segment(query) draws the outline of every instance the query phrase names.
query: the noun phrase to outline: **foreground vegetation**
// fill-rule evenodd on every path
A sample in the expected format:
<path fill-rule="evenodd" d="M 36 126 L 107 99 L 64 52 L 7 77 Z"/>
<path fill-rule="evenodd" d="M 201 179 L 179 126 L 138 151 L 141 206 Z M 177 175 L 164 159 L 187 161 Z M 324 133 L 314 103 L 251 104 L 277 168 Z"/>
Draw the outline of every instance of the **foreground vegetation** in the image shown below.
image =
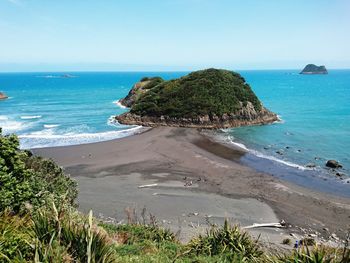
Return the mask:
<path fill-rule="evenodd" d="M 171 232 L 158 226 L 153 216 L 148 220 L 130 220 L 128 224 L 120 225 L 102 222 L 92 216 L 92 212 L 87 215 L 83 215 L 76 210 L 74 202 L 77 194 L 76 183 L 71 179 L 63 174 L 62 169 L 52 161 L 32 156 L 29 152 L 18 150 L 18 140 L 16 136 L 2 136 L 0 129 L 0 191 L 1 195 L 0 204 L 0 262 L 94 262 L 98 263 L 121 262 L 276 262 L 342 263 L 350 262 L 350 252 L 347 247 L 338 249 L 321 247 L 303 247 L 286 254 L 276 255 L 261 247 L 260 243 L 241 230 L 236 226 L 232 226 L 227 222 L 221 227 L 214 227 L 205 234 L 194 238 L 187 244 L 180 243 L 175 235 Z"/>

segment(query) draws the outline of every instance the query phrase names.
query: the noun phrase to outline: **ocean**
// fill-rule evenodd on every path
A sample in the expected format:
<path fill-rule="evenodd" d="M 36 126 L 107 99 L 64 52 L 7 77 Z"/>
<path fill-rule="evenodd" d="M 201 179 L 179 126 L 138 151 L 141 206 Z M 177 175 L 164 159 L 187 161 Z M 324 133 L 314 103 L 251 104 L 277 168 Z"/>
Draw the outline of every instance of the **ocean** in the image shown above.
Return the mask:
<path fill-rule="evenodd" d="M 335 176 L 336 172 L 325 168 L 325 162 L 329 159 L 335 159 L 343 165 L 343 169 L 336 171 L 349 175 L 350 163 L 349 151 L 350 147 L 350 70 L 329 70 L 329 75 L 300 75 L 298 70 L 261 70 L 259 71 L 237 71 L 243 76 L 266 107 L 280 116 L 281 122 L 263 126 L 244 127 L 219 131 L 219 135 L 225 140 L 250 150 L 253 159 L 246 158 L 246 162 L 252 165 L 259 163 L 255 156 L 295 170 L 303 170 L 321 171 L 324 176 Z M 0 91 L 4 92 L 11 98 L 0 102 L 0 126 L 5 134 L 15 133 L 19 136 L 22 148 L 31 148 L 69 145 L 101 141 L 124 137 L 141 131 L 142 127 L 121 125 L 111 120 L 113 116 L 127 111 L 116 102 L 128 93 L 133 84 L 145 76 L 160 76 L 166 79 L 178 78 L 188 72 L 83 72 L 65 73 L 57 72 L 41 73 L 0 73 Z M 305 166 L 312 163 L 317 167 L 310 169 Z M 265 164 L 256 168 L 264 171 Z"/>

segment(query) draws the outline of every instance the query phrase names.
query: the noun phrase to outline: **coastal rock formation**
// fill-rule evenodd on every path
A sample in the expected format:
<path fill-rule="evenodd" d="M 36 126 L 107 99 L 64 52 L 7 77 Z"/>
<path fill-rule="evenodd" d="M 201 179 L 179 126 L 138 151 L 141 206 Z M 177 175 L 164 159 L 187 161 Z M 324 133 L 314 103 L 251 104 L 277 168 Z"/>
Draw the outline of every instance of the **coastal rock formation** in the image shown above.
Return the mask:
<path fill-rule="evenodd" d="M 165 81 L 159 78 L 148 79 L 144 78 L 140 82 L 136 83 L 126 98 L 121 101 L 124 106 L 131 107 L 131 111 L 115 117 L 119 123 L 132 125 L 155 126 L 171 126 L 201 128 L 225 128 L 249 125 L 254 125 L 271 123 L 278 120 L 277 115 L 263 107 L 263 106 L 244 79 L 237 73 L 231 71 L 214 69 L 208 69 L 190 73 L 190 74 L 181 78 L 168 81 Z"/>
<path fill-rule="evenodd" d="M 139 97 L 153 87 L 160 83 L 164 81 L 162 78 L 158 77 L 149 78 L 145 77 L 135 84 L 129 92 L 127 96 L 121 100 L 120 101 L 121 104 L 126 107 L 131 107 Z"/>
<path fill-rule="evenodd" d="M 3 100 L 8 98 L 5 94 L 0 92 L 0 100 Z"/>
<path fill-rule="evenodd" d="M 306 65 L 304 69 L 299 73 L 302 74 L 328 74 L 328 72 L 324 65 L 320 66 L 317 66 L 313 64 L 309 64 L 307 65 Z"/>
<path fill-rule="evenodd" d="M 338 161 L 334 160 L 328 160 L 326 164 L 327 167 L 332 168 L 342 168 L 342 166 Z"/>

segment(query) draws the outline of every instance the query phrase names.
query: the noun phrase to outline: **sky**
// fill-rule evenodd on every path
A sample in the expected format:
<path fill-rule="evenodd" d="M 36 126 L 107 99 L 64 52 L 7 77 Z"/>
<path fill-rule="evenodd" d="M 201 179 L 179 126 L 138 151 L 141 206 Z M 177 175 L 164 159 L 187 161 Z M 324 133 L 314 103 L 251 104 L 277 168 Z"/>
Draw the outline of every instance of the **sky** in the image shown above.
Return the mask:
<path fill-rule="evenodd" d="M 236 69 L 295 69 L 302 68 L 309 63 L 324 65 L 328 68 L 350 68 L 350 0 L 344 0 L 221 0 L 58 0 L 0 0 L 0 71 L 71 71 L 76 70 L 123 71 L 191 70 L 212 67 Z"/>

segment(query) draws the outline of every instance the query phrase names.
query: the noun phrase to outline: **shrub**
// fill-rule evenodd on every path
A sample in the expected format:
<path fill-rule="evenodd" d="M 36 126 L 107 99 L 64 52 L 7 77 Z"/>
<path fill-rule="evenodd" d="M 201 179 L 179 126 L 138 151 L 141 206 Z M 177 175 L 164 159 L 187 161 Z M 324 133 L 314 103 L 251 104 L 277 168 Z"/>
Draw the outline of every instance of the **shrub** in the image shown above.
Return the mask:
<path fill-rule="evenodd" d="M 236 113 L 241 107 L 240 102 L 247 106 L 248 101 L 252 103 L 256 111 L 261 111 L 261 103 L 244 79 L 237 73 L 225 70 L 211 69 L 193 72 L 188 75 L 178 79 L 168 81 L 164 81 L 160 79 L 154 78 L 146 85 L 149 91 L 141 95 L 132 107 L 130 112 L 139 115 L 154 116 L 158 117 L 162 115 L 177 118 L 194 118 L 201 115 L 207 115 L 212 116 L 214 115 L 221 116 L 226 113 Z"/>
<path fill-rule="evenodd" d="M 54 204 L 52 211 L 43 210 L 36 214 L 33 218 L 34 225 L 33 229 L 38 240 L 40 240 L 42 247 L 46 247 L 51 246 L 53 239 L 66 249 L 65 253 L 79 262 L 91 262 L 102 263 L 115 262 L 115 250 L 113 241 L 102 228 L 93 223 L 92 211 L 87 218 L 82 216 L 70 208 L 66 209 L 65 208 L 57 210 Z"/>
<path fill-rule="evenodd" d="M 21 217 L 17 215 L 12 214 L 8 209 L 0 213 L 0 262 L 13 262 L 23 260 L 27 260 L 33 257 L 34 253 L 32 248 L 33 242 L 33 237 L 30 228 L 32 223 L 28 215 Z"/>
<path fill-rule="evenodd" d="M 331 248 L 323 246 L 314 246 L 312 249 L 306 246 L 302 246 L 302 247 L 294 251 L 290 254 L 286 254 L 278 256 L 271 260 L 271 262 L 278 263 L 345 263 L 350 262 L 350 253 L 349 249 L 345 247 L 344 249 Z"/>
<path fill-rule="evenodd" d="M 76 182 L 64 175 L 62 169 L 51 160 L 44 159 L 39 157 L 31 156 L 30 152 L 19 150 L 19 141 L 16 135 L 3 136 L 0 127 L 0 197 L 0 212 L 9 209 L 17 213 L 24 210 L 25 206 L 30 207 L 38 208 L 54 200 L 56 204 L 66 202 L 73 204 L 77 195 Z"/>
<path fill-rule="evenodd" d="M 227 220 L 225 220 L 224 226 L 219 228 L 213 227 L 203 236 L 201 235 L 197 238 L 191 240 L 189 244 L 190 249 L 190 253 L 212 256 L 219 255 L 226 255 L 227 258 L 235 262 L 238 260 L 243 261 L 251 262 L 251 261 L 262 257 L 263 253 L 259 246 L 257 241 L 253 240 L 247 233 L 240 230 L 238 226 L 230 226 Z"/>

